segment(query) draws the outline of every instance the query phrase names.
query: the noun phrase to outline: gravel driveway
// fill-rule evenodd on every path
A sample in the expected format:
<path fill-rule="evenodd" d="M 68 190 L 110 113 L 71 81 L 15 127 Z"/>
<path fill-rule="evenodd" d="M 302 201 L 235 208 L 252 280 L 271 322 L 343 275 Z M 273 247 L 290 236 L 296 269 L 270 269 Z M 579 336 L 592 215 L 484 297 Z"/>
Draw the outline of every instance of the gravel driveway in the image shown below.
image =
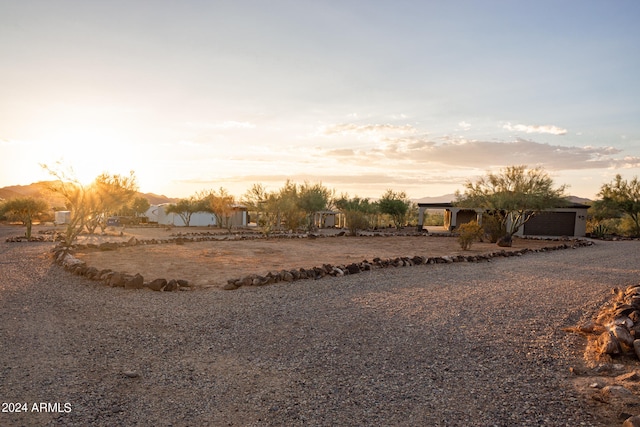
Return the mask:
<path fill-rule="evenodd" d="M 51 243 L 8 243 L 0 242 L 0 394 L 2 402 L 27 403 L 27 413 L 0 413 L 0 425 L 281 426 L 405 426 L 622 425 L 620 420 L 607 420 L 571 385 L 569 367 L 581 364 L 584 339 L 561 330 L 593 312 L 607 298 L 611 288 L 638 282 L 640 241 L 598 242 L 591 247 L 496 259 L 491 262 L 443 264 L 379 270 L 341 278 L 329 278 L 232 291 L 204 290 L 168 293 L 105 287 L 72 275 L 52 265 L 47 253 Z M 42 403 L 49 403 L 48 412 L 32 411 Z"/>

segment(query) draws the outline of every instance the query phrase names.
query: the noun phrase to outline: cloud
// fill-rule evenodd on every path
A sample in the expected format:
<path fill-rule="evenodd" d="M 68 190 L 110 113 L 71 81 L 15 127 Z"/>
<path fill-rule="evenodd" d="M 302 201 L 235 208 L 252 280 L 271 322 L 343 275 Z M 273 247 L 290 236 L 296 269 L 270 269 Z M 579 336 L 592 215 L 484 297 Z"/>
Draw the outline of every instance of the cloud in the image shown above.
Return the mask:
<path fill-rule="evenodd" d="M 332 149 L 334 150 L 329 150 L 324 153 L 330 157 L 334 157 L 351 156 L 355 155 L 355 151 L 352 149 Z"/>
<path fill-rule="evenodd" d="M 252 123 L 244 121 L 225 121 L 221 122 L 208 123 L 204 122 L 188 122 L 185 124 L 189 127 L 201 129 L 251 129 L 256 128 L 256 125 Z"/>
<path fill-rule="evenodd" d="M 401 126 L 389 124 L 374 124 L 362 125 L 351 123 L 344 123 L 342 124 L 335 124 L 326 126 L 322 129 L 321 133 L 325 135 L 333 135 L 338 134 L 342 135 L 351 134 L 377 134 L 400 133 L 404 134 L 407 133 L 415 133 L 416 129 L 410 125 L 403 125 Z"/>
<path fill-rule="evenodd" d="M 471 124 L 468 123 L 464 121 L 462 121 L 458 123 L 458 127 L 463 130 L 469 130 L 471 128 Z"/>
<path fill-rule="evenodd" d="M 558 135 L 565 135 L 567 132 L 567 130 L 553 125 L 522 125 L 524 124 L 511 125 L 511 123 L 507 123 L 502 127 L 507 130 L 520 132 L 531 133 L 547 134 Z"/>
<path fill-rule="evenodd" d="M 396 168 L 417 170 L 435 165 L 452 167 L 485 169 L 516 164 L 539 165 L 549 170 L 575 170 L 632 167 L 639 164 L 640 159 L 630 156 L 619 158 L 614 157 L 622 151 L 611 146 L 599 147 L 588 146 L 584 147 L 554 145 L 523 139 L 517 139 L 513 141 L 484 141 L 448 138 L 437 141 L 420 138 L 405 137 L 396 139 L 386 138 L 382 147 L 374 147 L 354 149 L 347 147 L 337 150 L 328 150 L 324 154 L 337 160 L 364 166 L 391 165 Z"/>
<path fill-rule="evenodd" d="M 413 174 L 403 175 L 399 174 L 369 173 L 363 173 L 354 175 L 336 174 L 324 174 L 320 175 L 308 174 L 275 175 L 263 174 L 224 177 L 224 182 L 260 182 L 271 186 L 275 185 L 277 186 L 283 183 L 288 179 L 298 183 L 307 182 L 321 182 L 325 185 L 330 186 L 338 186 L 342 187 L 354 185 L 370 185 L 374 184 L 383 186 L 404 185 L 425 185 Z M 428 179 L 428 184 L 457 184 L 463 181 L 460 177 L 443 173 L 436 176 L 431 174 Z M 213 182 L 208 180 L 184 180 L 181 182 L 200 183 L 208 183 Z"/>

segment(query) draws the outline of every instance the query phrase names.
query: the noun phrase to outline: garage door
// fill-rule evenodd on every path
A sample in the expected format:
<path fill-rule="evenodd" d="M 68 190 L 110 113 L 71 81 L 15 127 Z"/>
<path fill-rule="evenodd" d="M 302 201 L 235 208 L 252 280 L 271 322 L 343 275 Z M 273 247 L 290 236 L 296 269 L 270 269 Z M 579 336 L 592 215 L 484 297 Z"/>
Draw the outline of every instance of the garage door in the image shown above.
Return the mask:
<path fill-rule="evenodd" d="M 550 212 L 548 213 L 540 213 L 531 218 L 524 226 L 524 235 L 530 235 L 559 236 L 574 236 L 576 212 Z"/>

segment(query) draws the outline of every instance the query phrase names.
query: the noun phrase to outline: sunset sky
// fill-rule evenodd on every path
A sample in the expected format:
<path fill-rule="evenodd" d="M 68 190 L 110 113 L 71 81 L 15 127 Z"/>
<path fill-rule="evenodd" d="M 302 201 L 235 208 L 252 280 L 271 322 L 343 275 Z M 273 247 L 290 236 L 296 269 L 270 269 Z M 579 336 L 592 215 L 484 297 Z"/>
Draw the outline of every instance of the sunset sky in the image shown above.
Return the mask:
<path fill-rule="evenodd" d="M 318 182 L 354 196 L 378 197 L 388 188 L 406 191 L 410 197 L 438 196 L 463 189 L 463 182 L 508 165 L 544 166 L 558 184 L 568 184 L 570 194 L 594 198 L 601 185 L 619 173 L 628 179 L 640 174 L 640 6 L 638 0 L 368 1 L 330 0 L 192 1 L 110 1 L 0 0 L 0 187 L 51 179 L 38 165 L 59 161 L 73 168 L 80 181 L 89 181 L 102 172 L 125 173 L 134 169 L 141 191 L 183 198 L 198 191 L 222 187 L 239 196 L 258 181 L 274 191 L 287 180 Z"/>

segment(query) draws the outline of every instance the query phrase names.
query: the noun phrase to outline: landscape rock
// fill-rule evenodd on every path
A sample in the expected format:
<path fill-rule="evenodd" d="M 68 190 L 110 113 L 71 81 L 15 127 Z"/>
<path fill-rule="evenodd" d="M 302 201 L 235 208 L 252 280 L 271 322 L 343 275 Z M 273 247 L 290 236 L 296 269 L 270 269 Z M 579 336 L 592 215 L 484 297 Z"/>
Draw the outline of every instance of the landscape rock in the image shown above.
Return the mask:
<path fill-rule="evenodd" d="M 227 284 L 223 286 L 223 290 L 234 290 L 240 288 L 234 283 L 227 283 Z"/>
<path fill-rule="evenodd" d="M 640 376 L 637 371 L 627 373 L 618 376 L 614 379 L 618 382 L 622 382 L 627 381 L 632 382 L 636 382 L 640 381 Z"/>
<path fill-rule="evenodd" d="M 630 333 L 628 329 L 623 326 L 617 325 L 612 328 L 611 330 L 614 335 L 619 342 L 624 345 L 628 347 L 632 347 L 634 340 Z"/>
<path fill-rule="evenodd" d="M 163 278 L 158 278 L 148 283 L 146 286 L 148 288 L 155 291 L 162 291 L 165 287 L 167 284 L 167 280 Z"/>
<path fill-rule="evenodd" d="M 609 385 L 602 388 L 602 394 L 608 397 L 613 398 L 627 398 L 633 396 L 633 393 L 628 389 L 622 386 L 618 385 Z"/>
<path fill-rule="evenodd" d="M 101 243 L 98 247 L 101 251 L 106 251 L 117 250 L 119 246 L 118 243 L 112 242 L 103 242 L 105 243 Z"/>
<path fill-rule="evenodd" d="M 500 238 L 499 238 L 497 242 L 496 241 L 497 246 L 502 247 L 512 247 L 512 240 L 511 236 L 504 236 Z"/>
<path fill-rule="evenodd" d="M 125 289 L 142 289 L 144 286 L 144 280 L 143 276 L 138 273 L 132 277 L 126 280 L 124 284 Z"/>
<path fill-rule="evenodd" d="M 607 331 L 602 333 L 599 337 L 597 341 L 597 347 L 599 352 L 603 354 L 620 354 L 620 347 L 618 341 L 612 331 Z"/>
<path fill-rule="evenodd" d="M 166 291 L 170 292 L 178 290 L 179 286 L 176 280 L 174 279 L 172 279 L 168 281 L 164 289 L 164 291 Z"/>
<path fill-rule="evenodd" d="M 122 273 L 117 272 L 112 275 L 111 276 L 109 280 L 109 286 L 114 287 L 124 287 L 125 282 L 126 278 L 124 274 Z"/>
<path fill-rule="evenodd" d="M 640 427 L 640 416 L 639 417 L 638 415 L 627 418 L 622 425 L 622 427 Z"/>

